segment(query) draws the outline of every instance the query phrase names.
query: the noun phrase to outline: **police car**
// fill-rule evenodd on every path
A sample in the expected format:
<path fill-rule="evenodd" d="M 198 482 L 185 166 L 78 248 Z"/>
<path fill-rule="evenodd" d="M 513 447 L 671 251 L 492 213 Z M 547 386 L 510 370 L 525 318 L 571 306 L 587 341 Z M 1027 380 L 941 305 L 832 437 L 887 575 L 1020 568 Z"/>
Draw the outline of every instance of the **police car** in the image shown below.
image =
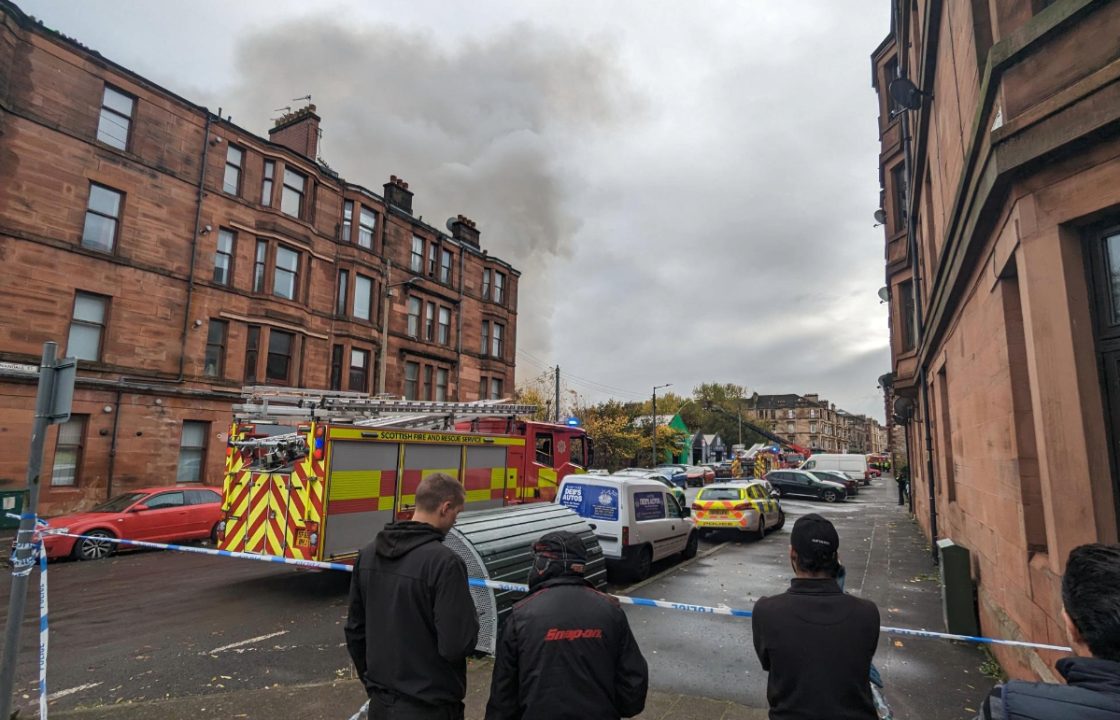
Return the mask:
<path fill-rule="evenodd" d="M 784 525 L 785 516 L 778 498 L 774 496 L 765 482 L 754 481 L 750 482 L 733 482 L 713 484 L 702 489 L 691 506 L 692 516 L 698 529 L 703 532 L 718 529 L 732 529 L 751 534 L 760 539 L 770 530 L 780 529 Z"/>
<path fill-rule="evenodd" d="M 699 537 L 688 508 L 679 503 L 672 490 L 661 482 L 644 478 L 616 475 L 579 474 L 566 477 L 558 490 L 556 502 L 572 509 L 586 521 L 598 539 L 609 569 L 620 570 L 634 580 L 643 579 L 649 575 L 653 562 L 675 555 L 688 559 L 697 555 Z"/>

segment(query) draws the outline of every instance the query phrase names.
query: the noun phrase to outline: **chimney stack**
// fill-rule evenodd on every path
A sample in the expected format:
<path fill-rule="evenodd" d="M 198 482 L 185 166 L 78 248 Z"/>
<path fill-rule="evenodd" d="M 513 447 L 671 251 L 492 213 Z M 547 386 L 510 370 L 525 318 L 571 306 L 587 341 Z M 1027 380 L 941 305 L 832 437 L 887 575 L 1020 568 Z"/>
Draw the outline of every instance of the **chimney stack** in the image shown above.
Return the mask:
<path fill-rule="evenodd" d="M 819 395 L 815 393 L 813 394 L 807 394 L 802 397 L 806 400 L 815 403 L 819 403 Z"/>
<path fill-rule="evenodd" d="M 474 221 L 460 214 L 453 221 L 449 223 L 452 235 L 456 240 L 473 246 L 479 249 L 480 245 L 480 234 Z"/>
<path fill-rule="evenodd" d="M 269 132 L 270 140 L 276 143 L 305 156 L 313 161 L 317 159 L 317 145 L 319 134 L 319 125 L 321 118 L 315 113 L 316 107 L 313 103 L 303 108 L 287 113 L 277 120 L 274 126 Z"/>
<path fill-rule="evenodd" d="M 394 175 L 392 175 L 389 182 L 384 185 L 384 197 L 387 203 L 411 215 L 413 194 L 408 188 L 408 183 Z"/>

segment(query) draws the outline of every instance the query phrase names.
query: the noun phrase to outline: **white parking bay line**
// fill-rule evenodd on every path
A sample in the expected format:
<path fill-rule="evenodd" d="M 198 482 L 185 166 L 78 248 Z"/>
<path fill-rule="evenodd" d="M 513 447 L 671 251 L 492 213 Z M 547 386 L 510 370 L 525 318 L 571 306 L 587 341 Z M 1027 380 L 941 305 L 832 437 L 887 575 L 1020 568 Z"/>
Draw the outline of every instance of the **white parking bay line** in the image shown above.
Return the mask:
<path fill-rule="evenodd" d="M 248 639 L 233 643 L 212 650 L 207 654 L 214 654 L 251 644 L 283 635 L 287 633 L 287 629 L 276 632 Z"/>
<path fill-rule="evenodd" d="M 103 684 L 101 682 L 84 684 L 63 690 L 50 694 L 47 698 L 48 702 L 53 702 L 59 699 L 79 692 L 97 687 Z"/>

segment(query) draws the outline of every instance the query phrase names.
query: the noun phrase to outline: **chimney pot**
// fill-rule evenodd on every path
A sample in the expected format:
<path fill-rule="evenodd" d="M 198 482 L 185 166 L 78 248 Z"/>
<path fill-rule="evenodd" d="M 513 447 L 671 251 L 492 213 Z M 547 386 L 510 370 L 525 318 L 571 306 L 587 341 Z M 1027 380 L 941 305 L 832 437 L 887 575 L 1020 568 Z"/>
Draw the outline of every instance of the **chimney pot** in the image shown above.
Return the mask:
<path fill-rule="evenodd" d="M 321 118 L 315 113 L 316 105 L 309 105 L 295 111 L 287 113 L 278 119 L 273 128 L 269 132 L 270 141 L 283 146 L 313 160 L 317 158 L 317 146 L 319 134 L 319 125 Z"/>
<path fill-rule="evenodd" d="M 412 213 L 412 203 L 413 193 L 408 190 L 408 184 L 396 175 L 391 175 L 389 182 L 384 185 L 384 196 L 387 203 L 411 215 Z"/>

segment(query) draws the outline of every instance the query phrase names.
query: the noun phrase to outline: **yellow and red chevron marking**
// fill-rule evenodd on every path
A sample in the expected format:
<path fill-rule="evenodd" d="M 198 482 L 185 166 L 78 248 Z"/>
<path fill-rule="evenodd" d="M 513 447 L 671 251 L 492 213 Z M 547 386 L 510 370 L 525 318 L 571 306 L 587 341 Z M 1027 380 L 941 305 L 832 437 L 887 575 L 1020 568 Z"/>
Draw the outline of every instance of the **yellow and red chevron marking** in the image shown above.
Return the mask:
<path fill-rule="evenodd" d="M 698 526 L 744 526 L 746 515 L 745 511 L 734 508 L 743 504 L 742 500 L 698 500 L 694 503 L 697 507 L 693 514 L 694 520 Z"/>
<path fill-rule="evenodd" d="M 271 477 L 271 473 L 252 473 L 249 488 L 246 540 L 244 549 L 246 552 L 261 553 L 266 552 L 267 544 L 267 522 L 270 509 L 269 504 Z"/>
<path fill-rule="evenodd" d="M 227 550 L 241 550 L 244 546 L 248 524 L 248 513 L 250 489 L 250 473 L 240 468 L 234 476 L 227 476 L 223 506 L 226 511 L 226 521 L 225 530 L 220 547 Z"/>

